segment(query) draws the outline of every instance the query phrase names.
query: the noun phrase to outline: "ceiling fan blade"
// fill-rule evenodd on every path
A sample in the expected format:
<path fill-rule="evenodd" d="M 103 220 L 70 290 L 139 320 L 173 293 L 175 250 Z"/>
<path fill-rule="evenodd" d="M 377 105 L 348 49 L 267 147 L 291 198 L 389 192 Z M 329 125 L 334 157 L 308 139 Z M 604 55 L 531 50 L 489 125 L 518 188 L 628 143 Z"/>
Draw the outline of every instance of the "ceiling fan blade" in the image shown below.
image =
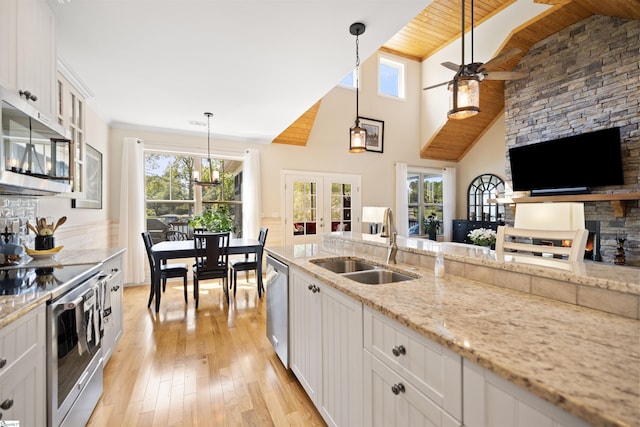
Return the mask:
<path fill-rule="evenodd" d="M 480 67 L 478 71 L 482 72 L 494 66 L 496 66 L 509 60 L 517 56 L 522 51 L 518 48 L 512 48 L 502 53 L 491 59 Z"/>
<path fill-rule="evenodd" d="M 503 71 L 493 71 L 489 72 L 482 73 L 485 75 L 484 79 L 489 80 L 515 80 L 520 79 L 526 77 L 526 74 L 521 72 Z"/>
<path fill-rule="evenodd" d="M 442 86 L 447 84 L 451 82 L 447 81 L 445 82 L 444 82 L 430 86 L 423 88 L 423 90 L 427 90 Z"/>
<path fill-rule="evenodd" d="M 457 71 L 456 72 L 460 69 L 460 65 L 452 63 L 453 62 L 442 62 L 441 65 L 453 71 Z"/>

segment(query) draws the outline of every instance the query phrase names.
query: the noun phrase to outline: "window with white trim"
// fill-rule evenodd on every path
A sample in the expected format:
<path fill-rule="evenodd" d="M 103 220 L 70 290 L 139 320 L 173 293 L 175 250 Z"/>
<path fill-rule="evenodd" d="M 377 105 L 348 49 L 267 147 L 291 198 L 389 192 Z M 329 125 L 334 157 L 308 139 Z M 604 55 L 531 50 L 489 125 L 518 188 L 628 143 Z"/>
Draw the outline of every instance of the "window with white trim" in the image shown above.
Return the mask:
<path fill-rule="evenodd" d="M 213 169 L 219 171 L 220 179 L 220 185 L 199 187 L 194 184 L 194 171 L 198 171 L 203 181 L 210 181 L 207 157 L 183 153 L 171 153 L 147 150 L 145 154 L 145 202 L 147 226 L 149 232 L 150 225 L 158 225 L 176 223 L 184 224 L 195 215 L 201 213 L 204 208 L 216 209 L 220 206 L 226 205 L 233 216 L 237 235 L 241 237 L 242 223 L 242 161 L 212 158 Z M 154 241 L 163 239 L 161 235 L 154 235 Z"/>
<path fill-rule="evenodd" d="M 404 99 L 405 97 L 405 66 L 402 62 L 395 61 L 383 56 L 379 56 L 378 79 L 378 94 Z"/>
<path fill-rule="evenodd" d="M 426 227 L 426 220 L 430 215 L 434 215 L 442 225 L 443 217 L 443 178 L 441 172 L 421 170 L 422 171 L 413 171 L 409 170 L 407 174 L 409 236 L 422 236 L 427 234 Z M 442 232 L 442 228 L 438 231 Z"/>

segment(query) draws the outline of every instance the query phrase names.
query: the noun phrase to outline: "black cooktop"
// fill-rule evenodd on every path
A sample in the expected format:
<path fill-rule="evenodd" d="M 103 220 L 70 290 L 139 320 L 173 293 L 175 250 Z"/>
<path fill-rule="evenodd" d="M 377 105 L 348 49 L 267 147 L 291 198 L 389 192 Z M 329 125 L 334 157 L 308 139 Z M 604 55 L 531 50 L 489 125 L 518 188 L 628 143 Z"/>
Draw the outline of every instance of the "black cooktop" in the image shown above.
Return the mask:
<path fill-rule="evenodd" d="M 24 267 L 0 270 L 0 295 L 20 295 L 30 293 L 55 291 L 64 286 L 76 281 L 92 276 L 97 270 L 98 264 L 85 264 L 81 265 L 62 266 L 52 267 Z"/>

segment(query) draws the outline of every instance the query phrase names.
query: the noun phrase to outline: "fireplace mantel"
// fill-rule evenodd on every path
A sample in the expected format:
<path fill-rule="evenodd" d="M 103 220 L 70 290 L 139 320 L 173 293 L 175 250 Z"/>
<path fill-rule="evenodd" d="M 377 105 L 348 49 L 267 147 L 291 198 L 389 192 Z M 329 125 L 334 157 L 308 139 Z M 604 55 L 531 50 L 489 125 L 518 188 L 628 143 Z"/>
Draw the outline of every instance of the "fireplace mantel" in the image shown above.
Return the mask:
<path fill-rule="evenodd" d="M 626 201 L 640 200 L 640 192 L 629 192 L 627 193 L 586 194 L 568 195 L 538 196 L 534 197 L 520 197 L 508 199 L 498 198 L 500 199 L 489 199 L 488 202 L 493 203 L 511 204 L 526 203 L 555 202 L 582 202 L 605 201 L 610 201 L 615 217 L 619 218 L 625 216 L 626 212 Z"/>

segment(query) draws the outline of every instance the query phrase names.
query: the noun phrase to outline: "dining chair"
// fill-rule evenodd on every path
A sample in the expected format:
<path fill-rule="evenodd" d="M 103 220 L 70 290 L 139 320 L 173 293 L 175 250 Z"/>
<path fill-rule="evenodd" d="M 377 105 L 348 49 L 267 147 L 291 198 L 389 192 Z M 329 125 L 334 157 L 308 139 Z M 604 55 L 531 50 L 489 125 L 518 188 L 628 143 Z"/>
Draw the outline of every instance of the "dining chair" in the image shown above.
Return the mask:
<path fill-rule="evenodd" d="M 224 291 L 227 303 L 229 303 L 228 274 L 228 252 L 230 236 L 230 232 L 218 233 L 203 233 L 194 233 L 194 240 L 196 261 L 193 267 L 194 297 L 196 301 L 196 308 L 198 308 L 199 298 L 199 280 L 222 279 Z"/>
<path fill-rule="evenodd" d="M 237 272 L 241 271 L 245 271 L 247 282 L 248 280 L 248 273 L 253 270 L 257 272 L 257 254 L 253 254 L 251 259 L 249 254 L 247 253 L 243 259 L 230 260 L 230 274 L 233 278 L 232 283 L 234 299 L 236 295 L 237 285 Z M 267 228 L 262 227 L 259 231 L 258 240 L 264 249 L 268 232 Z M 259 288 L 260 286 L 260 282 L 256 276 L 256 283 Z M 263 289 L 258 288 L 258 293 L 260 297 Z"/>
<path fill-rule="evenodd" d="M 154 296 L 154 284 L 156 280 L 162 280 L 163 292 L 166 288 L 166 283 L 168 278 L 175 278 L 182 277 L 183 279 L 184 295 L 185 303 L 188 303 L 187 292 L 188 265 L 183 263 L 167 264 L 161 264 L 160 269 L 160 278 L 155 278 L 154 274 L 155 268 L 154 270 L 155 263 L 151 249 L 153 243 L 149 231 L 141 232 L 147 254 L 151 273 L 151 287 L 148 305 L 149 308 Z"/>

